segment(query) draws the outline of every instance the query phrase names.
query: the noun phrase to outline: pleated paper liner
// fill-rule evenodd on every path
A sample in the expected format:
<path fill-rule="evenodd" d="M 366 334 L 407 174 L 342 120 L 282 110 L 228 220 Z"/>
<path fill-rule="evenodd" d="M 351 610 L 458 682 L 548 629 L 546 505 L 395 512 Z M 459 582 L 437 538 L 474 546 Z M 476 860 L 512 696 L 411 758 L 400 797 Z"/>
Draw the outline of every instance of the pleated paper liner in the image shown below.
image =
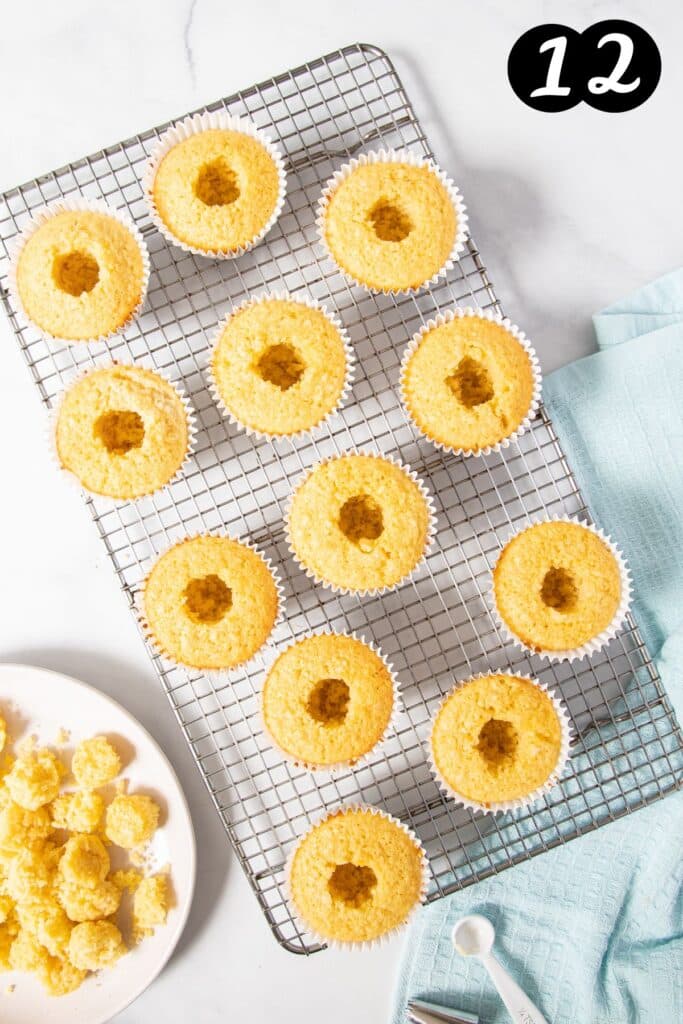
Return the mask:
<path fill-rule="evenodd" d="M 171 243 L 187 252 L 213 259 L 230 259 L 238 257 L 256 246 L 270 231 L 281 214 L 286 194 L 286 176 L 284 160 L 281 150 L 273 143 L 269 137 L 250 120 L 219 111 L 188 116 L 166 129 L 154 146 L 143 174 L 143 190 L 152 221 L 163 236 Z M 159 165 L 168 152 L 176 145 L 193 136 L 209 130 L 218 130 L 238 132 L 247 135 L 261 144 L 272 159 L 278 175 L 278 195 L 274 209 L 265 224 L 251 239 L 229 250 L 204 249 L 193 246 L 178 238 L 160 216 L 154 198 L 154 183 Z"/>
<path fill-rule="evenodd" d="M 512 443 L 520 438 L 528 429 L 540 406 L 542 385 L 540 365 L 535 351 L 524 333 L 508 319 L 490 310 L 477 309 L 470 307 L 458 307 L 439 314 L 425 323 L 411 339 L 402 358 L 400 370 L 400 395 L 404 410 L 414 428 L 440 450 L 465 457 L 486 455 L 506 449 Z M 477 317 L 498 324 L 514 337 L 527 354 L 533 379 L 533 390 L 529 408 L 522 420 L 515 429 L 495 443 L 474 449 L 451 446 L 437 440 L 428 433 L 415 419 L 410 407 L 410 401 L 406 385 L 406 373 L 409 362 L 425 336 L 433 330 L 457 319 L 457 318 Z"/>
<path fill-rule="evenodd" d="M 380 149 L 354 158 L 337 170 L 325 185 L 316 209 L 316 222 L 319 240 L 328 258 L 350 286 L 357 286 L 374 294 L 415 295 L 444 279 L 462 253 L 469 234 L 467 213 L 461 194 L 452 180 L 430 159 L 407 150 Z M 446 190 L 455 212 L 456 220 L 456 233 L 452 248 L 444 264 L 427 279 L 414 287 L 402 288 L 376 288 L 356 278 L 340 265 L 328 246 L 325 234 L 326 213 L 332 196 L 342 182 L 358 167 L 377 163 L 394 163 L 407 164 L 413 167 L 426 167 L 433 173 Z"/>
<path fill-rule="evenodd" d="M 396 589 L 414 577 L 427 560 L 434 543 L 436 532 L 436 513 L 433 499 L 423 480 L 407 465 L 389 455 L 383 455 L 374 450 L 351 448 L 339 454 L 323 459 L 307 470 L 297 479 L 287 500 L 284 515 L 285 535 L 288 548 L 296 563 L 309 579 L 315 583 L 342 595 L 354 594 L 360 597 L 371 597 L 380 596 Z M 301 561 L 294 547 L 289 526 L 289 520 L 294 498 L 299 489 L 315 470 L 328 463 L 347 456 L 356 455 L 373 458 L 390 463 L 401 470 L 418 488 L 428 510 L 428 526 L 423 553 L 410 570 L 394 583 L 374 588 L 362 588 L 358 589 L 337 585 L 318 575 Z"/>
<path fill-rule="evenodd" d="M 470 810 L 490 814 L 514 813 L 536 802 L 557 785 L 567 766 L 571 752 L 572 734 L 571 722 L 566 708 L 562 701 L 555 697 L 544 683 L 520 673 L 505 670 L 498 672 L 483 672 L 458 682 L 443 698 L 431 719 L 431 727 L 427 750 L 430 769 L 441 790 L 458 804 Z M 433 729 L 440 711 L 453 693 L 476 679 L 487 678 L 492 675 L 504 675 L 530 682 L 546 695 L 551 701 L 560 725 L 561 734 L 560 749 L 555 767 L 544 783 L 522 797 L 486 803 L 475 801 L 457 792 L 441 774 L 435 762 L 432 744 Z"/>
<path fill-rule="evenodd" d="M 260 703 L 260 715 L 262 730 L 269 743 L 284 760 L 295 767 L 318 773 L 327 773 L 334 775 L 360 768 L 374 757 L 398 727 L 398 720 L 402 707 L 399 684 L 393 666 L 386 658 L 380 648 L 355 632 L 341 633 L 328 630 L 313 630 L 306 633 L 279 650 L 271 650 L 274 656 L 264 675 L 264 682 L 280 656 L 305 641 L 316 636 L 326 636 L 349 637 L 363 644 L 379 658 L 390 676 L 393 694 L 392 709 L 383 733 L 367 750 L 352 760 L 342 760 L 326 764 L 308 761 L 297 757 L 283 748 L 274 737 L 265 720 L 263 697 L 262 693 Z"/>
<path fill-rule="evenodd" d="M 578 647 L 564 650 L 553 650 L 531 647 L 515 634 L 502 616 L 497 605 L 494 586 L 495 564 L 492 571 L 489 596 L 495 620 L 504 637 L 525 653 L 531 652 L 546 658 L 551 662 L 574 661 L 580 660 L 593 654 L 605 647 L 616 635 L 622 627 L 630 609 L 632 590 L 630 574 L 623 555 L 617 545 L 598 527 L 566 515 L 558 515 L 549 517 L 535 519 L 522 529 L 511 534 L 502 546 L 495 563 L 509 542 L 515 537 L 529 529 L 542 523 L 555 522 L 563 522 L 579 526 L 593 533 L 606 545 L 613 555 L 619 569 L 621 592 L 619 605 L 609 625 L 593 637 Z"/>
<path fill-rule="evenodd" d="M 141 311 L 147 294 L 150 272 L 150 262 L 147 247 L 141 234 L 127 212 L 112 207 L 100 200 L 93 200 L 82 197 L 76 197 L 69 199 L 57 199 L 50 202 L 36 212 L 15 241 L 10 256 L 8 286 L 12 304 L 26 322 L 31 324 L 47 341 L 65 345 L 85 345 L 108 342 L 123 332 L 137 317 Z M 140 283 L 140 296 L 138 302 L 121 324 L 116 328 L 89 339 L 70 339 L 54 335 L 34 322 L 26 310 L 22 301 L 17 282 L 17 270 L 20 254 L 26 244 L 36 231 L 56 215 L 65 212 L 91 212 L 106 215 L 115 220 L 129 232 L 138 247 L 142 263 L 142 275 Z"/>
<path fill-rule="evenodd" d="M 355 372 L 356 361 L 354 351 L 347 333 L 338 317 L 329 311 L 327 307 L 305 295 L 291 294 L 283 290 L 250 296 L 233 308 L 216 329 L 211 349 L 207 372 L 210 392 L 221 412 L 233 425 L 255 439 L 272 442 L 282 439 L 301 441 L 306 439 L 337 415 L 347 400 L 351 391 Z M 223 399 L 218 386 L 213 369 L 213 358 L 224 329 L 234 316 L 252 305 L 270 301 L 292 302 L 322 313 L 339 334 L 345 353 L 345 377 L 339 397 L 335 405 L 308 427 L 298 429 L 291 433 L 271 433 L 248 426 L 233 413 Z"/>
<path fill-rule="evenodd" d="M 355 802 L 339 807 L 336 811 L 326 812 L 310 825 L 298 839 L 287 860 L 285 871 L 285 892 L 300 929 L 310 935 L 318 942 L 337 949 L 369 950 L 385 944 L 406 928 L 426 898 L 430 879 L 429 862 L 423 845 L 415 833 L 401 821 L 383 810 L 363 802 Z M 414 905 L 402 922 L 373 939 L 356 941 L 338 940 L 322 934 L 313 929 L 300 914 L 293 895 L 291 883 L 291 873 L 294 860 L 298 847 L 313 830 L 328 818 L 340 813 L 345 814 L 354 812 L 364 812 L 379 816 L 392 823 L 403 831 L 410 839 L 421 855 L 421 882 L 419 895 Z"/>

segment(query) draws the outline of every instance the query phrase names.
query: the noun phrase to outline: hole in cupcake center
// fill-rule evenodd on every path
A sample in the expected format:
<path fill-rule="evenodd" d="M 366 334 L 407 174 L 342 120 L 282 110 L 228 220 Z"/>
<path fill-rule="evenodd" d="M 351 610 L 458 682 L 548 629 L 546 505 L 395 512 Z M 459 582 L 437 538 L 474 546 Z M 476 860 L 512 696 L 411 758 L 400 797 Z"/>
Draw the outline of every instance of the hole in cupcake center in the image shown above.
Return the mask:
<path fill-rule="evenodd" d="M 399 207 L 392 203 L 380 199 L 370 211 L 369 218 L 373 226 L 375 233 L 380 240 L 385 241 L 399 242 L 405 239 L 413 229 L 412 221 Z"/>
<path fill-rule="evenodd" d="M 123 455 L 133 449 L 138 448 L 142 445 L 145 432 L 144 423 L 139 414 L 133 411 L 119 410 L 111 410 L 99 415 L 94 424 L 94 433 L 110 454 L 117 455 Z"/>
<path fill-rule="evenodd" d="M 338 525 L 343 534 L 353 543 L 366 553 L 371 551 L 374 547 L 374 543 L 381 535 L 384 529 L 382 508 L 371 496 L 362 494 L 350 498 L 341 506 Z"/>
<path fill-rule="evenodd" d="M 490 401 L 494 395 L 494 390 L 490 376 L 485 367 L 471 357 L 465 356 L 459 363 L 453 374 L 446 378 L 446 383 L 458 401 L 467 408 L 472 408 Z"/>
<path fill-rule="evenodd" d="M 232 605 L 232 591 L 215 573 L 190 580 L 184 590 L 184 598 L 186 611 L 192 621 L 202 624 L 213 624 L 219 622 L 230 609 Z"/>
<path fill-rule="evenodd" d="M 75 250 L 55 257 L 53 264 L 53 278 L 58 288 L 62 291 L 76 297 L 91 291 L 98 282 L 100 270 L 97 260 L 87 253 L 79 250 Z"/>
<path fill-rule="evenodd" d="M 359 908 L 371 898 L 372 892 L 377 883 L 377 877 L 371 867 L 361 866 L 348 862 L 336 866 L 328 881 L 328 889 L 333 899 L 338 900 L 350 907 Z"/>
<path fill-rule="evenodd" d="M 480 731 L 477 747 L 482 757 L 491 768 L 497 768 L 514 757 L 518 744 L 518 734 L 511 722 L 492 718 L 486 722 Z"/>
<path fill-rule="evenodd" d="M 560 612 L 568 612 L 575 607 L 578 596 L 578 592 L 574 577 L 570 571 L 560 567 L 552 567 L 545 575 L 541 589 L 541 599 L 546 606 L 553 608 Z"/>
<path fill-rule="evenodd" d="M 228 205 L 236 201 L 240 194 L 240 190 L 235 172 L 221 156 L 201 167 L 195 183 L 195 193 L 199 200 L 208 206 Z"/>
<path fill-rule="evenodd" d="M 306 705 L 306 709 L 310 716 L 316 721 L 329 726 L 339 725 L 343 723 L 347 715 L 350 692 L 349 688 L 344 680 L 336 678 L 326 678 L 318 681 L 311 691 Z"/>
<path fill-rule="evenodd" d="M 280 343 L 268 347 L 260 356 L 256 365 L 257 372 L 262 379 L 276 386 L 284 392 L 300 381 L 305 369 L 305 364 L 298 352 L 293 346 L 285 343 Z"/>

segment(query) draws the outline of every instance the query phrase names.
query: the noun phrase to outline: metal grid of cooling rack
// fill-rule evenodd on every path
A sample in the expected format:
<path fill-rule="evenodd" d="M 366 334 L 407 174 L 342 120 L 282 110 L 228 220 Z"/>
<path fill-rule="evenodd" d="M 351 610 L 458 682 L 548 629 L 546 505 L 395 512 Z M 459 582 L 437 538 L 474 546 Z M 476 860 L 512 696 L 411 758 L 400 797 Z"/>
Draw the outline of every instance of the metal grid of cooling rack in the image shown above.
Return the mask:
<path fill-rule="evenodd" d="M 153 267 L 147 301 L 140 318 L 107 348 L 112 357 L 133 358 L 184 383 L 198 415 L 198 449 L 183 478 L 155 497 L 113 507 L 89 498 L 87 503 L 131 606 L 146 560 L 186 533 L 220 528 L 252 538 L 280 567 L 288 612 L 269 650 L 221 686 L 150 654 L 242 866 L 277 939 L 292 952 L 309 953 L 321 948 L 293 920 L 283 892 L 283 865 L 295 839 L 322 810 L 359 799 L 381 806 L 413 826 L 425 844 L 431 863 L 430 899 L 435 899 L 632 811 L 681 785 L 683 744 L 678 726 L 632 618 L 607 649 L 578 666 L 550 665 L 504 644 L 486 606 L 490 569 L 503 538 L 542 513 L 588 514 L 544 409 L 525 436 L 501 455 L 466 460 L 439 453 L 408 426 L 395 393 L 400 356 L 407 339 L 436 311 L 460 303 L 501 310 L 473 241 L 444 283 L 415 299 L 370 296 L 350 287 L 321 261 L 314 240 L 314 207 L 323 183 L 345 158 L 377 143 L 432 154 L 390 59 L 375 47 L 359 44 L 340 50 L 207 107 L 249 117 L 281 143 L 288 159 L 289 187 L 285 210 L 265 242 L 236 261 L 209 262 L 168 245 L 151 225 L 140 187 L 144 163 L 162 125 L 9 191 L 0 199 L 0 233 L 5 251 L 33 211 L 52 198 L 81 194 L 127 208 L 146 238 Z M 423 477 L 436 497 L 439 530 L 436 549 L 414 581 L 383 597 L 362 600 L 317 589 L 291 562 L 284 539 L 281 512 L 293 480 L 316 460 L 356 444 L 398 454 Z M 335 309 L 351 335 L 360 363 L 352 397 L 339 417 L 304 443 L 255 443 L 223 421 L 207 390 L 206 365 L 211 332 L 230 306 L 251 292 L 280 288 L 304 291 Z M 457 809 L 440 794 L 427 768 L 423 747 L 431 714 L 454 680 L 482 671 L 508 668 L 537 676 L 563 695 L 578 733 L 569 770 L 560 786 L 519 817 L 496 819 Z M 397 731 L 368 764 L 333 778 L 285 765 L 259 732 L 258 697 L 265 669 L 275 647 L 320 627 L 356 631 L 378 644 L 395 666 L 402 685 L 403 709 Z M 3 288 L 5 306 L 44 403 L 49 407 L 75 370 L 106 353 L 103 347 L 51 347 L 16 315 Z"/>

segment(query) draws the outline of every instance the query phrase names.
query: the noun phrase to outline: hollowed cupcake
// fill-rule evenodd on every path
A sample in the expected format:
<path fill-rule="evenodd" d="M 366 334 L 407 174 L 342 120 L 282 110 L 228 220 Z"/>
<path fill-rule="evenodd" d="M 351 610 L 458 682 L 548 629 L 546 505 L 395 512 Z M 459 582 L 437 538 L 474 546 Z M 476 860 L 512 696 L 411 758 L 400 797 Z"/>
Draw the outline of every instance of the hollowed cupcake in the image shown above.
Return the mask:
<path fill-rule="evenodd" d="M 496 611 L 506 629 L 520 645 L 557 660 L 579 658 L 600 648 L 614 635 L 626 616 L 630 599 L 630 584 L 625 564 L 618 550 L 604 535 L 591 526 L 567 518 L 550 520 L 532 525 L 512 537 L 501 551 L 493 571 L 493 597 Z"/>
<path fill-rule="evenodd" d="M 234 257 L 257 244 L 274 224 L 284 204 L 285 176 L 282 155 L 268 137 L 247 120 L 233 117 L 223 113 L 208 113 L 187 118 L 165 131 L 153 151 L 145 173 L 144 188 L 152 216 L 157 226 L 169 240 L 194 253 L 216 257 Z"/>
<path fill-rule="evenodd" d="M 182 392 L 159 374 L 139 366 L 115 364 L 87 371 L 78 377 L 62 396 L 54 416 L 53 437 L 55 456 L 60 467 L 71 475 L 89 493 L 121 500 L 135 499 L 152 493 L 169 483 L 180 469 L 192 446 L 194 430 L 190 408 Z"/>
<path fill-rule="evenodd" d="M 220 329 L 213 350 L 210 367 L 212 390 L 223 411 L 239 426 L 257 435 L 272 438 L 291 437 L 319 426 L 339 408 L 350 388 L 353 360 L 351 347 L 342 325 L 323 308 L 306 299 L 293 298 L 284 292 L 249 299 L 232 312 Z"/>
<path fill-rule="evenodd" d="M 460 194 L 451 181 L 430 161 L 411 153 L 380 150 L 360 157 L 343 166 L 326 185 L 318 206 L 317 221 L 321 243 L 341 271 L 353 282 L 374 291 L 393 293 L 416 291 L 445 274 L 459 254 L 467 236 L 467 218 Z"/>
<path fill-rule="evenodd" d="M 288 886 L 293 905 L 305 928 L 321 939 L 334 945 L 361 947 L 376 942 L 403 927 L 426 893 L 427 881 L 427 861 L 421 845 L 415 835 L 398 820 L 370 806 L 352 806 L 327 816 L 301 837 L 289 861 L 287 870 Z"/>
<path fill-rule="evenodd" d="M 37 213 L 20 236 L 10 269 L 10 288 L 16 303 L 45 336 L 69 343 L 104 340 L 125 327 L 139 311 L 145 296 L 149 274 L 149 259 L 140 233 L 128 216 L 97 202 L 77 199 L 56 201 Z"/>
<path fill-rule="evenodd" d="M 350 452 L 315 466 L 295 487 L 285 517 L 290 549 L 305 571 L 318 582 L 344 592 L 374 593 L 396 586 L 409 577 L 426 555 L 434 532 L 433 503 L 421 481 L 407 468 L 389 459 L 373 453 Z"/>
<path fill-rule="evenodd" d="M 275 745 L 287 759 L 308 768 L 337 768 L 352 765 L 375 748 L 385 736 L 391 721 L 397 694 L 396 684 L 390 667 L 378 652 L 355 636 L 325 633 L 311 635 L 293 644 L 280 654 L 267 674 L 262 693 L 262 712 L 265 729 Z"/>
<path fill-rule="evenodd" d="M 508 674 L 494 674 L 475 677 L 457 685 L 442 703 L 434 718 L 430 739 L 430 759 L 437 779 L 447 794 L 468 807 L 496 812 L 515 809 L 538 798 L 557 782 L 568 757 L 570 736 L 568 719 L 563 707 L 537 681 Z"/>
<path fill-rule="evenodd" d="M 413 337 L 402 360 L 401 377 L 401 394 L 404 407 L 416 427 L 439 447 L 464 455 L 486 454 L 508 444 L 526 430 L 539 402 L 541 381 L 537 358 L 523 333 L 509 321 L 487 311 L 466 308 L 450 311 L 429 322 Z"/>
<path fill-rule="evenodd" d="M 218 671 L 235 667 L 248 660 L 267 642 L 278 617 L 280 600 L 278 580 L 270 564 L 257 550 L 243 542 L 226 536 L 200 535 L 180 541 L 158 558 L 145 580 L 139 598 L 139 608 L 145 632 L 160 653 L 171 660 L 197 670 Z"/>

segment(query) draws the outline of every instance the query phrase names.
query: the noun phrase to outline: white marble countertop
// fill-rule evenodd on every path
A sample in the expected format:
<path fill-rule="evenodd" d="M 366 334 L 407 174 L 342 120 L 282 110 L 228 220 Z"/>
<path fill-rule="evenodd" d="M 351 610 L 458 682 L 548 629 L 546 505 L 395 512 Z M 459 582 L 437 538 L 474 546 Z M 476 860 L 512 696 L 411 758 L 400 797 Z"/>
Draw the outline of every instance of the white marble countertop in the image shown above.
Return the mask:
<path fill-rule="evenodd" d="M 461 186 L 471 212 L 473 231 L 506 310 L 533 338 L 546 372 L 592 350 L 591 313 L 681 261 L 680 229 L 672 221 L 680 206 L 681 141 L 678 123 L 683 67 L 679 58 L 683 25 L 678 0 L 620 0 L 618 16 L 636 21 L 652 33 L 661 49 L 664 70 L 659 88 L 646 105 L 625 115 L 609 115 L 581 106 L 561 115 L 538 114 L 519 103 L 506 82 L 507 53 L 520 33 L 538 23 L 563 20 L 579 29 L 616 13 L 614 4 L 599 0 L 509 3 L 504 0 L 434 0 L 425 19 L 410 0 L 227 3 L 223 0 L 123 0 L 105 5 L 86 0 L 30 0 L 5 5 L 0 43 L 0 90 L 4 99 L 0 190 L 301 62 L 359 39 L 382 46 L 394 59 L 441 162 Z M 0 659 L 39 664 L 81 677 L 120 700 L 151 730 L 173 761 L 191 804 L 199 846 L 199 875 L 194 910 L 175 956 L 158 981 L 116 1020 L 124 1024 L 162 1020 L 168 1024 L 233 1020 L 293 1022 L 379 1022 L 387 1018 L 400 941 L 362 958 L 329 952 L 308 959 L 287 954 L 275 944 L 229 846 L 153 671 L 81 498 L 55 476 L 45 450 L 41 404 L 4 316 L 0 321 L 0 369 L 3 383 L 0 422 L 6 488 L 1 509 Z M 0 1007 L 3 1020 L 11 1021 L 10 1002 Z"/>

